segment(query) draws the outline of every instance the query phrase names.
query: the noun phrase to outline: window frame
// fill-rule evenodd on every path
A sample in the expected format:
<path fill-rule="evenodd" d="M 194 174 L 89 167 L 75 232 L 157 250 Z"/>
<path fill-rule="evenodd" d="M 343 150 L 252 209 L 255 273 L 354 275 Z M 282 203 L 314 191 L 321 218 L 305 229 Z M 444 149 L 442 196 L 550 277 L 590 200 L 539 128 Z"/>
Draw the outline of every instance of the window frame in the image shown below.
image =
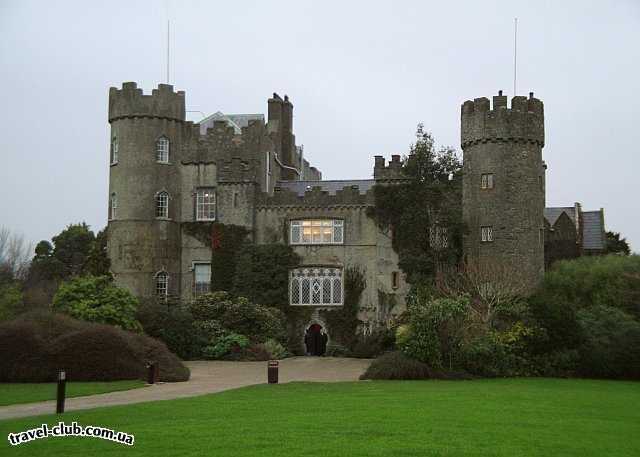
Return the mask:
<path fill-rule="evenodd" d="M 481 183 L 480 188 L 483 190 L 489 190 L 494 189 L 495 185 L 495 180 L 494 173 L 482 173 L 481 176 Z"/>
<path fill-rule="evenodd" d="M 198 297 L 207 293 L 211 292 L 211 262 L 203 261 L 194 261 L 192 264 L 193 277 L 192 278 L 192 291 L 193 297 Z M 207 265 L 209 268 L 209 281 L 205 283 L 209 285 L 207 286 L 206 290 L 199 290 L 198 284 L 206 284 L 202 282 L 197 282 L 197 266 Z"/>
<path fill-rule="evenodd" d="M 115 220 L 117 217 L 117 209 L 118 207 L 117 196 L 116 192 L 112 192 L 109 197 L 109 220 Z"/>
<path fill-rule="evenodd" d="M 165 189 L 156 193 L 155 198 L 155 215 L 156 219 L 169 219 L 169 205 L 170 195 Z M 163 214 L 159 214 L 159 209 L 164 208 Z M 166 204 L 163 205 L 162 203 L 165 199 L 166 195 Z"/>
<path fill-rule="evenodd" d="M 170 145 L 171 143 L 169 139 L 166 135 L 162 135 L 157 138 L 156 142 L 155 153 L 156 162 L 163 164 L 170 164 Z"/>
<path fill-rule="evenodd" d="M 117 136 L 113 136 L 110 146 L 110 165 L 114 165 L 118 164 L 118 158 L 119 146 Z"/>
<path fill-rule="evenodd" d="M 303 266 L 289 270 L 289 306 L 344 306 L 344 268 L 335 266 Z M 303 290 L 305 282 L 307 284 L 308 294 L 307 300 L 303 300 L 304 294 Z M 327 282 L 328 282 L 329 301 L 325 301 L 325 297 Z M 297 293 L 297 302 L 294 303 L 294 297 Z M 338 294 L 340 299 L 335 301 Z"/>
<path fill-rule="evenodd" d="M 484 225 L 486 226 L 480 226 L 480 239 L 482 243 L 490 243 L 494 241 L 493 226 Z"/>
<path fill-rule="evenodd" d="M 164 298 L 165 299 L 168 297 L 170 276 L 166 270 L 162 270 L 157 272 L 154 276 L 154 282 L 155 296 Z M 163 287 L 160 285 L 163 284 Z"/>
<path fill-rule="evenodd" d="M 299 245 L 345 245 L 345 223 L 344 219 L 330 218 L 304 218 L 302 219 L 291 219 L 289 222 L 289 244 L 294 246 Z M 311 229 L 309 241 L 305 241 L 305 237 L 304 228 L 308 227 Z M 324 236 L 326 233 L 322 230 L 325 228 L 330 228 L 330 240 L 325 240 Z M 318 228 L 318 234 L 320 237 L 318 241 L 314 241 L 314 228 Z M 340 240 L 336 242 L 336 232 L 339 228 Z M 293 233 L 297 228 L 297 234 Z M 309 225 L 305 225 L 308 221 Z"/>
<path fill-rule="evenodd" d="M 195 192 L 195 221 L 215 221 L 217 218 L 217 195 L 215 187 L 198 187 Z M 209 201 L 204 201 L 206 191 L 210 191 Z M 211 217 L 211 213 L 206 211 L 207 207 L 210 210 L 213 206 L 213 217 Z M 200 195 L 201 191 L 203 193 L 202 198 Z M 211 203 L 211 196 L 213 200 Z M 206 214 L 209 217 L 205 217 Z"/>

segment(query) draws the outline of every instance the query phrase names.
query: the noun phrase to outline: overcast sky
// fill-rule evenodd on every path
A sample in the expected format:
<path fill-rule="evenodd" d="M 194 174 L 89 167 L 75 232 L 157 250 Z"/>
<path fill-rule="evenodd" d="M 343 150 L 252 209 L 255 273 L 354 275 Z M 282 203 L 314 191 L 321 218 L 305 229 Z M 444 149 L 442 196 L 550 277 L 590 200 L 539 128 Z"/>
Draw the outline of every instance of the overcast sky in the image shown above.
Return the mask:
<path fill-rule="evenodd" d="M 0 1 L 0 223 L 35 241 L 51 238 L 71 222 L 86 221 L 96 231 L 106 225 L 108 184 L 108 88 L 133 80 L 148 93 L 166 78 L 166 20 L 171 19 L 170 83 L 186 93 L 187 109 L 206 112 L 265 113 L 271 92 L 289 95 L 294 105 L 294 127 L 298 144 L 304 144 L 306 157 L 323 172 L 324 179 L 370 178 L 374 155 L 406 154 L 418 122 L 423 122 L 439 144 L 459 148 L 460 106 L 467 99 L 494 95 L 501 89 L 513 96 L 513 19 L 518 16 L 518 95 L 534 92 L 545 103 L 547 182 L 547 206 L 568 206 L 579 200 L 586 209 L 604 208 L 607 229 L 619 231 L 640 251 L 640 136 L 640 2 L 634 0 L 602 1 L 459 2 L 451 1 L 321 1 L 131 2 Z"/>

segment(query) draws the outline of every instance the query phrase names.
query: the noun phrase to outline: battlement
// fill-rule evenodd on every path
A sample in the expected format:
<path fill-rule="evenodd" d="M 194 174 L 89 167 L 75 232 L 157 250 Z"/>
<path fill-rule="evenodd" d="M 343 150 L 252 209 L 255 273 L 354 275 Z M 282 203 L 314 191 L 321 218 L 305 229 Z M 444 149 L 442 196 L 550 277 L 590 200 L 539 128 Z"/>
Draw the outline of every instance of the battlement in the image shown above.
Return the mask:
<path fill-rule="evenodd" d="M 310 185 L 302 194 L 292 189 L 276 186 L 273 195 L 262 193 L 259 198 L 258 202 L 258 206 L 267 207 L 312 207 L 316 208 L 333 206 L 369 206 L 374 204 L 374 197 L 371 187 L 363 193 L 357 185 L 351 185 L 345 184 L 345 186 L 332 192 L 325 189 L 320 185 Z"/>
<path fill-rule="evenodd" d="M 386 180 L 403 179 L 405 178 L 402 171 L 402 161 L 400 155 L 392 155 L 388 165 L 386 165 L 384 156 L 378 156 L 380 155 L 374 157 L 374 179 L 379 180 Z"/>
<path fill-rule="evenodd" d="M 184 91 L 174 92 L 172 85 L 163 84 L 159 84 L 157 89 L 153 89 L 151 95 L 144 95 L 142 89 L 137 88 L 136 82 L 124 82 L 121 89 L 111 87 L 109 91 L 109 123 L 122 118 L 137 117 L 151 117 L 160 118 L 178 121 L 185 121 L 185 95 Z"/>
<path fill-rule="evenodd" d="M 529 93 L 529 98 L 522 96 L 514 96 L 511 101 L 511 109 L 507 105 L 507 98 L 500 90 L 498 95 L 493 97 L 492 103 L 485 97 L 469 100 L 464 102 L 461 109 L 461 144 L 463 149 L 469 145 L 482 142 L 529 142 L 544 146 L 544 109 L 542 101 L 533 97 L 533 92 Z"/>

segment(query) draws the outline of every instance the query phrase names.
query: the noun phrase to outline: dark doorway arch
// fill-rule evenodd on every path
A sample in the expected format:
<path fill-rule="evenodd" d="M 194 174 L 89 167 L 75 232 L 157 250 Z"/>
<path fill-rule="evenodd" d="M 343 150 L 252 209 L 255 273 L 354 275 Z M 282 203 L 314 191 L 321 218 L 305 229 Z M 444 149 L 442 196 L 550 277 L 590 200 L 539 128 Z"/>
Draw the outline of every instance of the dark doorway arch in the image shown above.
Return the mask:
<path fill-rule="evenodd" d="M 307 355 L 316 356 L 320 356 L 325 355 L 328 337 L 322 326 L 319 324 L 315 323 L 308 327 L 305 333 L 305 347 Z"/>

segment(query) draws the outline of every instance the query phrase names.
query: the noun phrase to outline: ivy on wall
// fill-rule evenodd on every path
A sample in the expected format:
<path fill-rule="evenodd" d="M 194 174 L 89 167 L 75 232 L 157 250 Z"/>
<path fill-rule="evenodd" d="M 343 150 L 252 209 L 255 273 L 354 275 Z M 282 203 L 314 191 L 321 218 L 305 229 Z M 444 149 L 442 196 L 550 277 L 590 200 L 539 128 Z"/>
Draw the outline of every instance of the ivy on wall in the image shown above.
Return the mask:
<path fill-rule="evenodd" d="M 440 263 L 456 263 L 460 260 L 462 252 L 462 237 L 464 229 L 462 221 L 462 182 L 461 177 L 462 163 L 451 148 L 442 148 L 436 152 L 433 139 L 429 133 L 424 133 L 420 124 L 417 132 L 418 140 L 412 147 L 408 156 L 403 159 L 402 173 L 408 180 L 395 184 L 374 186 L 375 205 L 368 209 L 368 216 L 376 221 L 381 230 L 387 231 L 391 234 L 393 247 L 399 257 L 399 266 L 405 273 L 410 284 L 429 281 L 434 277 Z"/>

